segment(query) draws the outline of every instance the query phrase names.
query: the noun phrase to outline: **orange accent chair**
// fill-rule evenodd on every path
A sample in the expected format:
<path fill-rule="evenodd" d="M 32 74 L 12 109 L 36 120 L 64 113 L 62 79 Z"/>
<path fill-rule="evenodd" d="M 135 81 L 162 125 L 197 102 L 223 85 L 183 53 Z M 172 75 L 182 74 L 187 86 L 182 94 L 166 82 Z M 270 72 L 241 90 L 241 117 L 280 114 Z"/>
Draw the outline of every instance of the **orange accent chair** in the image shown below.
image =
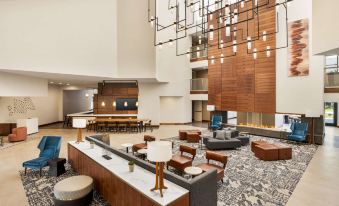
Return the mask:
<path fill-rule="evenodd" d="M 19 128 L 14 128 L 13 127 L 12 132 L 10 135 L 9 133 L 8 140 L 10 142 L 25 141 L 27 138 L 27 128 L 25 127 L 17 127 Z"/>

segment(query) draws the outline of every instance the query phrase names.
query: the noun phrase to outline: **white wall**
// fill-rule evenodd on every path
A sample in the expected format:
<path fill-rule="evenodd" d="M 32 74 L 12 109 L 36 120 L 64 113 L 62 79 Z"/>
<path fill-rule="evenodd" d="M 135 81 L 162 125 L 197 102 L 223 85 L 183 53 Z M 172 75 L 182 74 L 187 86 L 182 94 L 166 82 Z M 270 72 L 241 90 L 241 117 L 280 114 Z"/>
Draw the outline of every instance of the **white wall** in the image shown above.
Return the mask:
<path fill-rule="evenodd" d="M 48 91 L 48 96 L 42 97 L 30 97 L 31 102 L 33 103 L 33 107 L 27 106 L 28 105 L 19 108 L 11 115 L 8 109 L 10 107 L 13 109 L 10 111 L 14 111 L 14 103 L 15 99 L 22 101 L 24 100 L 24 97 L 0 97 L 0 122 L 16 122 L 16 119 L 26 118 L 33 117 L 39 117 L 39 125 L 51 123 L 63 120 L 62 111 L 62 90 L 57 86 L 49 86 Z"/>
<path fill-rule="evenodd" d="M 339 106 L 339 94 L 337 93 L 325 93 L 324 96 L 324 102 L 337 102 Z M 338 112 L 337 117 L 339 117 L 339 109 Z M 338 124 L 339 127 L 339 120 L 337 124 Z"/>
<path fill-rule="evenodd" d="M 0 72 L 0 97 L 3 96 L 47 96 L 48 92 L 48 83 L 46 79 L 42 79 L 38 78 L 24 76 Z"/>
<path fill-rule="evenodd" d="M 339 6 L 339 0 L 325 0 L 327 1 L 319 0 L 313 0 L 313 38 L 312 44 L 313 42 L 313 54 L 317 54 L 329 51 L 329 50 L 338 49 L 339 47 L 339 34 L 338 25 L 337 21 L 339 20 L 339 14 L 338 10 Z"/>
<path fill-rule="evenodd" d="M 116 48 L 117 43 L 116 18 L 116 0 L 17 0 L 13 1 L 0 1 L 0 69 L 5 69 L 35 71 L 55 73 L 87 75 L 109 77 L 115 76 L 117 59 Z"/>
<path fill-rule="evenodd" d="M 324 58 L 321 56 L 313 56 L 312 39 L 313 38 L 312 31 L 312 2 L 308 0 L 295 0 L 292 1 L 288 11 L 289 13 L 288 17 L 289 21 L 293 21 L 306 18 L 309 18 L 309 29 L 310 72 L 309 76 L 301 77 L 288 77 L 288 62 L 287 49 L 277 50 L 276 67 L 276 92 L 277 112 L 282 113 L 293 113 L 304 114 L 308 109 L 323 114 L 323 105 L 324 75 Z M 277 45 L 283 45 L 286 38 L 286 33 L 283 31 L 277 35 Z M 284 29 L 282 22 L 280 28 Z"/>

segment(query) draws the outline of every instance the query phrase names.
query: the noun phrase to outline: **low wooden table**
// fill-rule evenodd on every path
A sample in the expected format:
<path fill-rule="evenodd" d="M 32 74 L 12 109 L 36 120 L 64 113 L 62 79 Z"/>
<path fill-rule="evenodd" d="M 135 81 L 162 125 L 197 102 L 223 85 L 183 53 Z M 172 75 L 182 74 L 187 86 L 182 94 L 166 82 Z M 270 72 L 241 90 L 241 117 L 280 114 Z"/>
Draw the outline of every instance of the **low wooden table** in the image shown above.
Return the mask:
<path fill-rule="evenodd" d="M 49 169 L 49 176 L 53 176 L 57 177 L 65 173 L 65 168 L 64 164 L 66 163 L 66 159 L 64 158 L 58 158 L 48 161 Z"/>

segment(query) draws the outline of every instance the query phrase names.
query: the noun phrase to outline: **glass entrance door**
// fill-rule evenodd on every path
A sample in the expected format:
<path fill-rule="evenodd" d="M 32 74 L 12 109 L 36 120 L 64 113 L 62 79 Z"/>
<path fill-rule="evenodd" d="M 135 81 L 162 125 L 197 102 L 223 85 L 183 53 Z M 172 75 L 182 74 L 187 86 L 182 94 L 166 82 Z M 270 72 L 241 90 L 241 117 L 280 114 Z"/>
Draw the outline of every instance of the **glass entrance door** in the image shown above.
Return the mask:
<path fill-rule="evenodd" d="M 325 124 L 328 126 L 337 126 L 337 103 L 333 102 L 325 102 Z"/>

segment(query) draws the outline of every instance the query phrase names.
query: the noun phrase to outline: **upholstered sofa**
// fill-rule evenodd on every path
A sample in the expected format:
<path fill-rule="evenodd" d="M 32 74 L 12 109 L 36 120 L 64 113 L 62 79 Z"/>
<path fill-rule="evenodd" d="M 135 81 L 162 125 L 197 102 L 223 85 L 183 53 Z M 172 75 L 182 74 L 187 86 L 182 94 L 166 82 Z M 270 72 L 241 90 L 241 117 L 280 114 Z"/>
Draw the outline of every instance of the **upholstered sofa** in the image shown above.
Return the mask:
<path fill-rule="evenodd" d="M 176 174 L 167 170 L 164 171 L 164 175 L 165 179 L 174 183 L 188 190 L 189 190 L 189 196 L 190 206 L 217 206 L 217 170 L 213 169 L 206 172 L 193 178 L 192 180 L 188 180 L 183 177 Z M 93 141 L 99 146 L 104 147 L 108 149 L 113 153 L 129 161 L 134 161 L 136 165 L 137 165 L 155 174 L 155 165 L 145 161 L 132 155 L 131 153 L 127 153 L 113 148 L 112 147 L 108 147 L 98 140 L 98 138 L 86 137 L 86 140 Z"/>
<path fill-rule="evenodd" d="M 208 149 L 213 150 L 232 149 L 236 149 L 241 147 L 241 146 L 246 144 L 246 142 L 242 139 L 238 139 L 239 135 L 239 131 L 235 130 L 225 130 L 226 134 L 226 135 L 228 139 L 217 139 L 216 136 L 216 131 L 214 131 L 212 136 L 204 136 L 203 138 L 203 142 L 207 148 Z"/>

